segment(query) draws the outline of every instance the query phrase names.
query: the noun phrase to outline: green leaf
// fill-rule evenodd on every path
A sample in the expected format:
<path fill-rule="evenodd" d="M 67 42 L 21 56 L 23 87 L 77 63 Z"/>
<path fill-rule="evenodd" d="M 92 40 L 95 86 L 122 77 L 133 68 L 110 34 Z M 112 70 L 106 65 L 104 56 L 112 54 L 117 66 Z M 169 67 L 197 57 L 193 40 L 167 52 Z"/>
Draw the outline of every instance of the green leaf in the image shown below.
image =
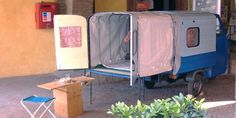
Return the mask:
<path fill-rule="evenodd" d="M 200 101 L 201 105 L 203 102 L 204 104 L 205 98 L 201 99 Z"/>

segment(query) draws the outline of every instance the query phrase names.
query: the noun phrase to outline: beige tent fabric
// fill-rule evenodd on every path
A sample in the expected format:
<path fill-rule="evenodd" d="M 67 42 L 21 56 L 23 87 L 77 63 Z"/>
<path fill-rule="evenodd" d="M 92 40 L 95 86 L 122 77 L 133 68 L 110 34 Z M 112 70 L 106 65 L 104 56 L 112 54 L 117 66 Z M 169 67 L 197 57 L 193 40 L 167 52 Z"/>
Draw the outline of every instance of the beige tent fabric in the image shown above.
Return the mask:
<path fill-rule="evenodd" d="M 173 58 L 173 25 L 172 21 L 171 16 L 170 16 L 166 14 L 156 14 L 148 12 L 143 12 L 145 13 L 136 14 L 134 15 L 138 16 L 138 28 L 139 52 L 138 56 L 139 60 L 138 59 L 139 65 L 139 74 L 141 77 L 148 76 L 165 72 L 172 70 Z"/>
<path fill-rule="evenodd" d="M 125 57 L 130 50 L 129 49 L 129 43 L 124 41 L 124 40 L 130 31 L 129 32 L 130 24 L 129 14 L 115 13 L 97 13 L 90 18 L 89 26 L 90 32 L 90 46 L 91 66 L 93 67 L 99 64 L 107 65 L 107 66 L 115 64 L 122 62 L 124 62 L 125 58 Z"/>
<path fill-rule="evenodd" d="M 129 52 L 129 46 L 128 42 L 132 40 L 127 38 L 130 32 L 130 27 L 129 21 L 136 22 L 132 24 L 138 24 L 137 34 L 137 38 L 132 39 L 134 42 L 138 41 L 138 46 L 136 46 L 136 43 L 133 43 L 133 48 L 138 49 L 138 57 L 136 63 L 133 65 L 139 70 L 135 71 L 138 75 L 142 77 L 147 76 L 158 74 L 172 70 L 173 62 L 173 24 L 171 16 L 163 13 L 141 12 L 131 12 L 129 13 L 100 13 L 95 15 L 91 17 L 90 22 L 90 46 L 91 62 L 91 66 L 95 66 L 98 64 L 110 65 L 120 63 L 122 63 L 127 52 Z M 137 18 L 137 20 L 133 21 L 129 17 L 131 16 Z M 132 35 L 136 37 L 136 33 Z M 109 47 L 113 47 L 111 51 Z"/>

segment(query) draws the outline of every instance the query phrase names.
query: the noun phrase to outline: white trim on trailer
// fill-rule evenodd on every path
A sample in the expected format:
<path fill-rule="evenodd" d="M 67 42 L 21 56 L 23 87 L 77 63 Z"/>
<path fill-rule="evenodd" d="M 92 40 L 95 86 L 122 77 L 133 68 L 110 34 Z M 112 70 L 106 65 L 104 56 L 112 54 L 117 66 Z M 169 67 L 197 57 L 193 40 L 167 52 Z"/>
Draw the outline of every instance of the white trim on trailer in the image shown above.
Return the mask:
<path fill-rule="evenodd" d="M 134 16 L 130 15 L 130 86 L 134 85 L 133 84 L 133 80 L 132 82 L 133 77 L 132 73 L 133 75 L 133 69 L 132 71 L 133 65 L 132 63 L 133 59 L 133 49 L 132 51 L 133 47 L 132 45 L 133 43 L 133 23 L 132 19 L 133 21 L 133 17 Z"/>

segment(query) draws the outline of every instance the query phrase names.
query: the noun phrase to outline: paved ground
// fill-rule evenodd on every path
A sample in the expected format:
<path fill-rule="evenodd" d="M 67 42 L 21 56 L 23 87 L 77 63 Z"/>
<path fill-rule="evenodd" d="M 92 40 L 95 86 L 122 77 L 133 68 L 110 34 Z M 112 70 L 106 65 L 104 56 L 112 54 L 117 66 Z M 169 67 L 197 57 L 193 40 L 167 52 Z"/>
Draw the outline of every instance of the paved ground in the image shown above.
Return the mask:
<path fill-rule="evenodd" d="M 5 79 L 0 80 L 0 118 L 26 118 L 29 116 L 24 109 L 20 105 L 20 99 L 30 95 L 36 94 L 42 96 L 52 96 L 52 92 L 47 90 L 41 89 L 36 87 L 36 85 L 44 83 L 55 80 L 59 76 L 61 76 L 68 72 L 57 72 L 57 73 L 35 76 L 21 77 L 17 77 Z M 129 82 L 126 80 L 107 78 L 100 76 L 94 83 L 94 92 L 93 103 L 91 106 L 89 103 L 89 87 L 84 87 L 83 91 L 84 109 L 84 114 L 77 118 L 95 118 L 93 117 L 102 118 L 112 117 L 105 113 L 111 105 L 119 101 L 123 101 L 129 104 L 135 104 L 137 100 L 138 92 L 138 88 L 136 83 L 136 86 L 132 87 L 129 86 Z M 235 83 L 233 75 L 228 75 L 219 77 L 215 80 L 208 81 L 205 85 L 203 94 L 198 98 L 206 98 L 206 102 L 214 102 L 231 101 L 235 101 Z M 183 81 L 179 81 L 176 83 L 171 85 L 167 85 L 167 83 L 163 82 L 154 89 L 152 90 L 146 90 L 146 96 L 144 102 L 148 104 L 154 100 L 152 99 L 165 98 L 170 97 L 178 94 L 181 92 L 185 94 L 187 91 L 185 83 Z M 212 118 L 234 118 L 235 110 L 235 103 L 228 103 L 228 105 L 221 105 L 217 107 L 212 106 L 218 104 L 214 103 L 210 106 L 214 108 L 209 109 L 209 113 Z M 79 75 L 79 71 L 70 71 L 71 76 L 75 76 Z"/>

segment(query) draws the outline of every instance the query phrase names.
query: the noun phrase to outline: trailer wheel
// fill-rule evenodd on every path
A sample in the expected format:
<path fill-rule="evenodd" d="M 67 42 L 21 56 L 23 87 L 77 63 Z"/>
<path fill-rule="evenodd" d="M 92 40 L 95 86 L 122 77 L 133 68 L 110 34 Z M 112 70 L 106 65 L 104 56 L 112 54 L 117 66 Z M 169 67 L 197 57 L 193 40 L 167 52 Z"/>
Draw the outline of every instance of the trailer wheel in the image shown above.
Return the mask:
<path fill-rule="evenodd" d="M 155 84 L 155 76 L 148 77 L 149 80 L 145 79 L 144 80 L 144 84 L 147 89 L 153 89 Z"/>
<path fill-rule="evenodd" d="M 199 73 L 195 73 L 197 74 L 193 74 L 192 79 L 193 80 L 188 81 L 188 94 L 190 94 L 194 96 L 197 96 L 201 93 L 203 85 L 203 74 Z"/>

